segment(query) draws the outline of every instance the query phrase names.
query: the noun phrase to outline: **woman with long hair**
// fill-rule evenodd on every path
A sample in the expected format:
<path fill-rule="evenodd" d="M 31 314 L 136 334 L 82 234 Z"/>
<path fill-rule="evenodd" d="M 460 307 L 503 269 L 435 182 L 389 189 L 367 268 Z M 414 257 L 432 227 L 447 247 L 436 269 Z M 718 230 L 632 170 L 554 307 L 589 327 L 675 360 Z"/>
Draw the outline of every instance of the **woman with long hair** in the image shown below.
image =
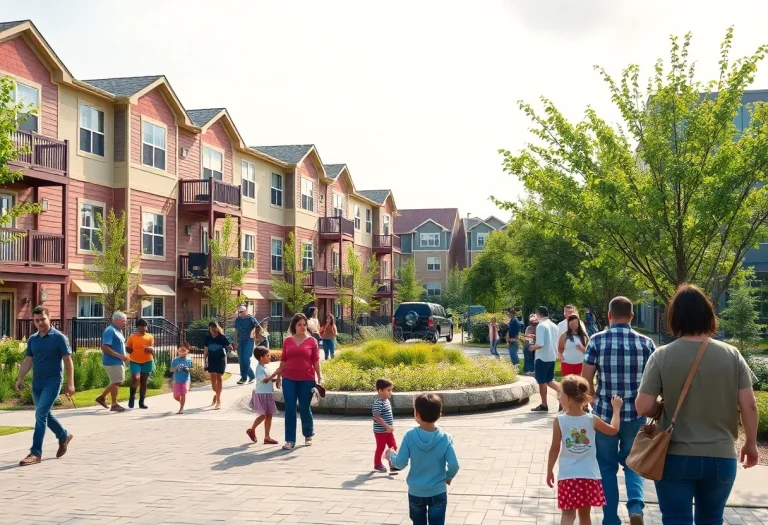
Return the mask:
<path fill-rule="evenodd" d="M 269 378 L 270 380 L 280 375 L 283 379 L 282 386 L 285 405 L 285 444 L 282 449 L 289 450 L 295 447 L 297 426 L 296 417 L 296 406 L 298 401 L 303 437 L 305 437 L 305 446 L 312 446 L 314 431 L 312 411 L 310 405 L 313 395 L 315 387 L 321 396 L 325 396 L 325 390 L 322 386 L 322 376 L 319 357 L 319 348 L 316 340 L 308 332 L 308 319 L 303 313 L 297 313 L 292 318 L 289 328 L 290 336 L 285 339 L 281 355 L 281 361 L 279 367 Z"/>
<path fill-rule="evenodd" d="M 560 356 L 562 377 L 573 374 L 576 375 L 581 375 L 585 351 L 590 338 L 585 331 L 584 326 L 577 314 L 572 314 L 567 319 L 567 323 L 566 332 L 560 336 L 558 344 L 558 349 Z"/>
<path fill-rule="evenodd" d="M 270 348 L 269 343 L 268 334 L 265 327 L 258 323 L 254 330 L 254 341 L 255 347 L 264 347 L 268 349 Z"/>
<path fill-rule="evenodd" d="M 315 306 L 311 306 L 308 311 L 307 324 L 309 334 L 314 338 L 315 338 L 319 346 L 321 339 L 321 337 L 319 333 L 320 327 L 318 316 L 318 310 Z"/>
<path fill-rule="evenodd" d="M 332 359 L 335 354 L 335 349 L 337 332 L 337 328 L 335 324 L 335 317 L 331 314 L 327 314 L 325 324 L 320 328 L 319 332 L 322 339 L 322 344 L 324 352 L 325 360 Z"/>
<path fill-rule="evenodd" d="M 206 369 L 209 373 L 211 378 L 211 386 L 214 393 L 212 404 L 217 409 L 221 408 L 222 377 L 225 372 L 227 360 L 227 352 L 232 350 L 232 345 L 224 333 L 220 325 L 215 320 L 209 323 L 209 332 L 206 336 L 204 342 L 204 357 Z"/>

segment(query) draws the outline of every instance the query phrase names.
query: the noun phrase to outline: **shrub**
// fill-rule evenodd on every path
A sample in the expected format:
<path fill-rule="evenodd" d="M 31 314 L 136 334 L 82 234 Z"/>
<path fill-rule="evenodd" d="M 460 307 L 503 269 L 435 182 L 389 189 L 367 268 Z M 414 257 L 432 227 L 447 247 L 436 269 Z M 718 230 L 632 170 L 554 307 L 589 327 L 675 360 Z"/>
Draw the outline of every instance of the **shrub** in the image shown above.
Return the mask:
<path fill-rule="evenodd" d="M 168 371 L 168 367 L 163 363 L 155 366 L 152 373 L 148 379 L 147 384 L 148 388 L 159 389 L 163 387 L 166 381 L 165 377 Z"/>
<path fill-rule="evenodd" d="M 756 396 L 757 400 L 759 417 L 758 422 L 758 436 L 764 439 L 768 439 L 768 392 L 756 392 Z"/>
<path fill-rule="evenodd" d="M 349 350 L 339 354 L 338 359 L 351 363 L 362 369 L 382 368 L 389 366 L 406 366 L 444 363 L 453 364 L 467 363 L 468 359 L 460 349 L 447 349 L 442 345 L 434 345 L 426 343 L 420 343 L 404 345 L 396 344 L 392 341 L 374 340 L 366 343 L 359 349 Z"/>
<path fill-rule="evenodd" d="M 20 346 L 20 342 L 16 340 L 7 340 L 7 341 L 0 343 L 0 367 L 5 367 L 11 369 L 13 369 L 24 360 L 25 354 Z"/>
<path fill-rule="evenodd" d="M 32 405 L 33 403 L 33 398 L 31 384 L 25 382 L 21 392 L 20 399 L 23 404 Z"/>
<path fill-rule="evenodd" d="M 353 344 L 354 340 L 352 336 L 345 333 L 338 333 L 336 338 L 338 346 L 339 345 L 348 345 Z"/>
<path fill-rule="evenodd" d="M 506 321 L 508 316 L 504 313 L 491 313 L 485 312 L 480 314 L 474 315 L 470 318 L 471 323 L 470 336 L 474 342 L 479 343 L 490 344 L 488 335 L 489 325 L 492 317 L 496 316 L 499 335 L 502 340 L 506 337 L 508 327 Z"/>
<path fill-rule="evenodd" d="M 88 352 L 84 354 L 84 376 L 85 374 L 84 390 L 106 387 L 109 383 L 109 379 L 107 374 L 102 365 L 102 357 L 101 352 Z"/>
<path fill-rule="evenodd" d="M 365 326 L 360 328 L 360 334 L 362 341 L 383 340 L 393 340 L 392 327 L 391 325 L 377 325 L 375 326 Z"/>
<path fill-rule="evenodd" d="M 757 383 L 753 386 L 757 390 L 768 391 L 768 362 L 763 358 L 747 355 L 746 360 L 752 371 L 757 378 Z"/>
<path fill-rule="evenodd" d="M 209 333 L 208 324 L 211 320 L 209 319 L 200 319 L 189 324 L 186 330 L 186 340 L 192 347 L 203 348 L 206 335 Z M 236 333 L 233 326 L 222 326 L 225 334 L 229 341 L 234 344 Z"/>
<path fill-rule="evenodd" d="M 282 354 L 282 350 L 271 350 L 270 348 L 270 362 L 279 362 L 281 358 Z"/>

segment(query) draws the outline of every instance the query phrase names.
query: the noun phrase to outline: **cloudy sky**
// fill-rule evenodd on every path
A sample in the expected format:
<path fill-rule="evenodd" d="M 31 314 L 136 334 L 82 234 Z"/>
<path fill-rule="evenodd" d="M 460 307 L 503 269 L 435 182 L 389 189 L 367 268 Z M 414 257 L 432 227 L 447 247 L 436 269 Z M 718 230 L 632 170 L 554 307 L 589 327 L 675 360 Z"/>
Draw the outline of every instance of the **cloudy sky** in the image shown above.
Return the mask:
<path fill-rule="evenodd" d="M 520 184 L 503 173 L 498 148 L 518 150 L 526 145 L 529 124 L 517 108 L 517 100 L 535 101 L 543 95 L 551 99 L 571 118 L 579 118 L 588 104 L 610 119 L 616 119 L 603 85 L 591 67 L 597 63 L 618 74 L 629 63 L 638 63 L 648 75 L 656 58 L 668 56 L 668 35 L 694 32 L 693 56 L 702 79 L 710 79 L 716 70 L 718 46 L 728 25 L 736 25 L 735 56 L 743 56 L 768 41 L 764 26 L 768 10 L 766 2 L 731 1 L 708 8 L 701 1 L 483 0 L 395 0 L 387 2 L 324 0 L 222 1 L 126 1 L 26 0 L 22 2 L 3 1 L 2 20 L 32 19 L 75 76 L 80 79 L 166 74 L 187 109 L 227 106 L 248 145 L 316 143 L 324 163 L 348 163 L 358 189 L 392 188 L 399 207 L 458 207 L 462 213 L 483 216 L 498 212 L 488 198 L 492 194 L 512 200 L 521 194 Z M 768 88 L 768 63 L 753 87 Z"/>

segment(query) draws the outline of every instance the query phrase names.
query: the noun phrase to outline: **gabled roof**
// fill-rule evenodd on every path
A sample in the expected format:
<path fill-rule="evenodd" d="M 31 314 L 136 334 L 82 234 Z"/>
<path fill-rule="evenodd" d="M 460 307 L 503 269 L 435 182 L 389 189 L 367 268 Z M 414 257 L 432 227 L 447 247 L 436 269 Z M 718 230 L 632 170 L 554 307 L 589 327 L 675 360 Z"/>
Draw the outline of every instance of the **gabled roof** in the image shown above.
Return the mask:
<path fill-rule="evenodd" d="M 432 221 L 448 231 L 452 231 L 458 214 L 458 209 L 454 208 L 439 208 L 437 209 L 413 209 L 399 210 L 399 215 L 394 222 L 394 233 L 398 234 L 411 232 L 428 221 Z"/>
<path fill-rule="evenodd" d="M 21 20 L 0 23 L 0 33 L 7 33 L 8 37 L 12 38 L 20 34 L 26 33 L 28 41 L 43 59 L 51 70 L 56 81 L 72 84 L 77 84 L 76 80 L 63 62 L 58 56 L 39 31 L 31 20 Z"/>
<path fill-rule="evenodd" d="M 163 77 L 162 75 L 154 75 L 150 76 L 114 78 L 84 80 L 83 82 L 119 97 L 131 97 Z"/>
<path fill-rule="evenodd" d="M 346 166 L 346 164 L 324 164 L 325 171 L 328 178 L 335 179 L 339 176 Z"/>
<path fill-rule="evenodd" d="M 286 163 L 295 165 L 301 162 L 314 147 L 314 145 L 290 145 L 268 146 L 254 146 L 250 148 Z"/>
<path fill-rule="evenodd" d="M 210 108 L 206 109 L 201 109 L 187 110 L 188 115 L 194 125 L 202 128 L 221 113 L 226 108 Z"/>
<path fill-rule="evenodd" d="M 0 32 L 1 32 L 14 27 L 22 24 L 26 22 L 32 22 L 29 20 L 19 20 L 21 21 L 1 22 L 0 23 Z"/>
<path fill-rule="evenodd" d="M 391 193 L 390 190 L 385 189 L 383 190 L 361 190 L 356 193 L 367 199 L 374 202 L 379 205 L 383 205 Z"/>

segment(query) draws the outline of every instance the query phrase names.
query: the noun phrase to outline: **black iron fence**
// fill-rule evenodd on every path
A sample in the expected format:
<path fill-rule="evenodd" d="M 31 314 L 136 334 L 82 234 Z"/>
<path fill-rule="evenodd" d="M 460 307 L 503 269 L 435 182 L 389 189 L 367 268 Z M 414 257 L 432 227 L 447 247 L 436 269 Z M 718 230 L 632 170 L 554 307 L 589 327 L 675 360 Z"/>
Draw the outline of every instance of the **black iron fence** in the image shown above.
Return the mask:
<path fill-rule="evenodd" d="M 336 319 L 337 333 L 350 338 L 359 337 L 362 331 L 366 327 L 388 330 L 390 338 L 392 335 L 392 320 L 391 316 L 362 316 L 357 318 L 354 323 L 349 319 Z M 272 317 L 267 320 L 268 337 L 271 348 L 282 348 L 284 338 L 288 336 L 288 332 L 291 318 L 282 318 Z"/>

